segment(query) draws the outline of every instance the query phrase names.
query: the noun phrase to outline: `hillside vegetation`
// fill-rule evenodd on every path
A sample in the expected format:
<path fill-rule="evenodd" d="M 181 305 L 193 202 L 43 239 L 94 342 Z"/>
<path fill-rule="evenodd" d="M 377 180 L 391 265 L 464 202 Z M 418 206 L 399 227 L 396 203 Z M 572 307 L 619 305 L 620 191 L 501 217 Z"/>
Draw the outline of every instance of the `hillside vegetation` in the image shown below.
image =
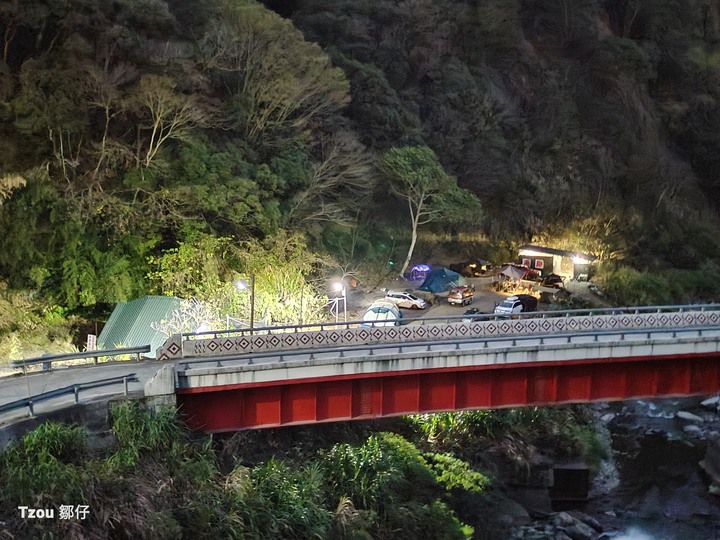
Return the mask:
<path fill-rule="evenodd" d="M 493 540 L 507 537 L 508 523 L 500 523 L 492 505 L 504 500 L 502 483 L 484 471 L 492 464 L 485 461 L 481 451 L 492 448 L 514 466 L 518 475 L 541 453 L 562 458 L 573 456 L 602 457 L 604 451 L 592 433 L 592 418 L 583 408 L 527 409 L 454 413 L 377 423 L 357 423 L 252 431 L 210 437 L 189 434 L 173 408 L 152 411 L 135 402 L 122 402 L 111 407 L 112 429 L 109 448 L 92 450 L 88 434 L 80 427 L 46 422 L 0 452 L 0 518 L 0 531 L 13 538 L 146 539 L 174 539 L 178 538 L 375 540 L 392 539 L 464 540 L 470 538 Z M 56 509 L 56 519 L 23 519 L 17 509 L 22 506 Z M 57 518 L 62 505 L 86 506 L 85 517 Z"/>
<path fill-rule="evenodd" d="M 455 195 L 430 194 L 434 231 L 477 234 L 488 246 L 535 240 L 591 251 L 645 271 L 670 267 L 714 272 L 718 266 L 720 121 L 720 6 L 711 0 L 452 1 L 446 0 L 300 0 L 262 4 L 247 0 L 0 0 L 0 33 L 3 37 L 0 87 L 0 277 L 11 290 L 29 290 L 44 303 L 73 311 L 90 310 L 147 293 L 174 293 L 168 263 L 186 248 L 195 251 L 199 280 L 209 243 L 218 284 L 253 270 L 244 255 L 247 245 L 270 252 L 291 237 L 293 245 L 331 256 L 309 260 L 301 278 L 320 277 L 325 263 L 345 271 L 354 264 L 400 258 L 416 235 L 384 164 L 396 155 L 422 155 L 441 164 L 444 190 Z M 394 175 L 412 162 L 393 164 Z"/>

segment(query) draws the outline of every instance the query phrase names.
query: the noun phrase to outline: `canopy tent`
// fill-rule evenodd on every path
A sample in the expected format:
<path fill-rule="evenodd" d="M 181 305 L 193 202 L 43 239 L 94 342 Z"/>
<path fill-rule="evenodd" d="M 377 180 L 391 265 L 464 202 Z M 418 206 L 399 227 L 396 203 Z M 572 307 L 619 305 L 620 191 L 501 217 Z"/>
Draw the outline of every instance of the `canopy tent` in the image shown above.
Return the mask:
<path fill-rule="evenodd" d="M 419 280 L 427 277 L 427 274 L 431 271 L 431 267 L 427 265 L 422 264 L 414 265 L 411 270 L 410 279 L 413 280 Z"/>
<path fill-rule="evenodd" d="M 513 265 L 507 265 L 502 267 L 499 273 L 504 275 L 514 280 L 518 280 L 523 279 L 527 272 L 526 270 Z"/>
<path fill-rule="evenodd" d="M 446 268 L 439 268 L 429 272 L 424 282 L 418 289 L 424 291 L 435 293 L 443 292 L 466 283 L 466 279 L 458 273 Z"/>

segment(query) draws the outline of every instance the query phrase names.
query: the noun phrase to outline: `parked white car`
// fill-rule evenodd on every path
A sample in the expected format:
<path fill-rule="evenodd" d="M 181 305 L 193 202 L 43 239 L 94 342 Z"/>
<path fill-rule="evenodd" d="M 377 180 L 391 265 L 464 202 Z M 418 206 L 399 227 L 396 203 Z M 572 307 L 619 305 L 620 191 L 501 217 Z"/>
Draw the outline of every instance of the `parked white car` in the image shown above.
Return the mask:
<path fill-rule="evenodd" d="M 537 310 L 538 299 L 530 295 L 522 294 L 521 295 L 511 296 L 507 298 L 502 302 L 494 307 L 494 313 L 498 315 L 512 315 L 524 312 L 532 312 Z"/>
<path fill-rule="evenodd" d="M 388 291 L 386 295 L 385 300 L 393 303 L 401 308 L 410 309 L 424 309 L 428 307 L 428 302 L 410 293 L 399 291 Z"/>

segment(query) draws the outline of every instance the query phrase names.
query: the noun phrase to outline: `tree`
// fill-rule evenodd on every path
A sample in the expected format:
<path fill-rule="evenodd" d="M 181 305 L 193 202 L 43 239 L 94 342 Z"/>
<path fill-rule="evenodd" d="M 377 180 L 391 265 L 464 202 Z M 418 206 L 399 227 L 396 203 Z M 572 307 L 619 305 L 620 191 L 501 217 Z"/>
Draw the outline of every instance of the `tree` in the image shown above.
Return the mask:
<path fill-rule="evenodd" d="M 241 131 L 245 139 L 252 143 L 261 142 L 266 145 L 286 145 L 288 139 L 303 133 L 311 119 L 337 112 L 348 100 L 349 85 L 342 70 L 332 66 L 329 58 L 317 44 L 306 42 L 301 32 L 288 20 L 283 19 L 254 1 L 247 0 L 223 2 L 214 25 L 199 43 L 207 70 L 221 81 L 231 91 L 230 109 L 227 113 L 231 127 Z"/>
<path fill-rule="evenodd" d="M 138 125 L 138 163 L 145 167 L 150 167 L 158 152 L 165 142 L 171 139 L 185 139 L 192 128 L 206 123 L 203 114 L 200 109 L 192 98 L 175 91 L 176 85 L 174 81 L 167 76 L 143 75 L 139 82 L 136 93 L 137 106 L 140 112 L 146 119 L 147 123 Z M 143 138 L 142 133 L 149 133 Z"/>
<path fill-rule="evenodd" d="M 254 277 L 255 283 L 254 287 L 256 320 L 262 320 L 267 324 L 292 324 L 299 320 L 306 322 L 321 320 L 327 299 L 320 287 L 308 282 L 308 278 L 318 274 L 319 267 L 328 263 L 308 250 L 306 243 L 301 235 L 281 231 L 277 235 L 266 238 L 263 242 L 252 240 L 241 243 L 239 256 L 242 260 L 244 276 Z"/>
<path fill-rule="evenodd" d="M 122 109 L 121 98 L 121 87 L 136 78 L 138 69 L 127 63 L 121 63 L 116 66 L 102 68 L 94 64 L 89 63 L 85 68 L 87 72 L 88 97 L 90 105 L 102 111 L 104 121 L 101 139 L 96 145 L 97 161 L 93 174 L 93 178 L 97 179 L 100 170 L 106 168 L 112 170 L 116 165 L 130 161 L 131 150 L 120 141 L 110 140 L 110 132 L 111 122 Z"/>
<path fill-rule="evenodd" d="M 26 186 L 26 180 L 22 176 L 15 174 L 7 174 L 4 176 L 0 177 L 0 206 L 5 199 L 9 198 L 13 190 Z"/>
<path fill-rule="evenodd" d="M 147 276 L 153 292 L 165 295 L 173 295 L 202 302 L 183 305 L 168 323 L 169 328 L 195 324 L 202 319 L 210 323 L 226 315 L 249 320 L 251 297 L 247 291 L 239 291 L 234 283 L 240 278 L 247 282 L 254 280 L 253 293 L 254 315 L 259 324 L 291 323 L 320 320 L 327 298 L 306 280 L 322 261 L 309 251 L 301 236 L 283 233 L 265 239 L 264 243 L 254 240 L 239 242 L 230 237 L 218 238 L 203 233 L 192 233 L 185 242 L 180 242 L 179 247 L 167 250 L 161 256 L 148 259 L 152 271 Z"/>
<path fill-rule="evenodd" d="M 358 209 L 365 203 L 375 185 L 376 179 L 374 157 L 354 136 L 351 132 L 341 132 L 334 135 L 321 145 L 321 156 L 320 161 L 312 165 L 307 183 L 293 198 L 288 212 L 287 221 L 292 226 L 305 225 L 314 222 L 329 222 L 346 225 L 350 225 L 355 221 Z"/>
<path fill-rule="evenodd" d="M 226 321 L 222 318 L 217 305 L 213 303 L 192 298 L 181 300 L 180 305 L 172 311 L 169 319 L 164 319 L 150 324 L 152 329 L 169 337 L 175 334 L 195 332 L 202 331 L 213 328 L 221 328 Z"/>
<path fill-rule="evenodd" d="M 390 182 L 390 189 L 392 193 L 407 202 L 411 220 L 411 240 L 406 259 L 400 271 L 402 277 L 410 262 L 417 239 L 417 231 L 419 226 L 433 221 L 462 222 L 473 216 L 479 219 L 480 204 L 476 197 L 468 191 L 458 187 L 455 178 L 446 173 L 434 152 L 426 146 L 408 147 L 390 149 L 383 157 L 382 168 Z"/>

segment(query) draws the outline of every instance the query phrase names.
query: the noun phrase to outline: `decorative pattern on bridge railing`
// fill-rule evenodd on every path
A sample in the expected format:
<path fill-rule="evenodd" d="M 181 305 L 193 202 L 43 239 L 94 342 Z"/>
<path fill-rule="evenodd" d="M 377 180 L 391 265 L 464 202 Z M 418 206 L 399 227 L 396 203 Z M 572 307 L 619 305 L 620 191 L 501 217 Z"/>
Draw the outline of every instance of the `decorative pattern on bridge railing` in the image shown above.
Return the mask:
<path fill-rule="evenodd" d="M 651 328 L 679 328 L 720 325 L 720 311 L 683 311 L 681 312 L 622 314 L 520 319 L 516 320 L 494 320 L 445 324 L 414 325 L 371 328 L 359 328 L 291 333 L 263 334 L 182 340 L 179 335 L 173 336 L 158 350 L 157 357 L 160 361 L 179 358 L 237 355 L 258 352 L 336 347 L 370 344 L 419 342 L 433 340 L 539 334 L 544 335 L 559 333 Z"/>

